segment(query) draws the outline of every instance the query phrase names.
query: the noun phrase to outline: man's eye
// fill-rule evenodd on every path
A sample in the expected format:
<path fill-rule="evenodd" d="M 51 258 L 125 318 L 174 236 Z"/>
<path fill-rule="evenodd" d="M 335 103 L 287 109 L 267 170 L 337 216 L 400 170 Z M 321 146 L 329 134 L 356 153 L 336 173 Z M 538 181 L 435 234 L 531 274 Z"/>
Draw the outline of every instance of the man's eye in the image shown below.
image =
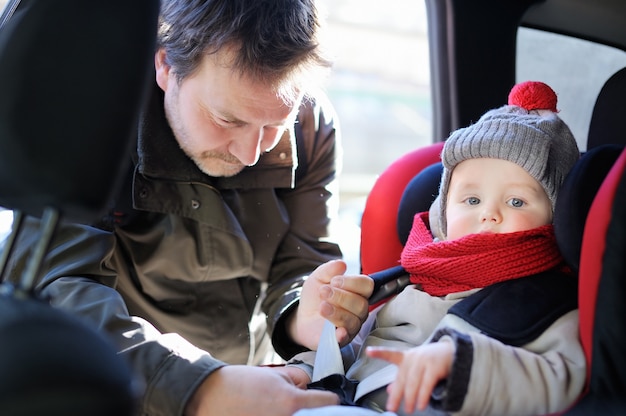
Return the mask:
<path fill-rule="evenodd" d="M 526 203 L 522 200 L 517 198 L 513 198 L 509 200 L 509 204 L 514 207 L 517 208 L 521 208 Z"/>
<path fill-rule="evenodd" d="M 470 205 L 478 205 L 480 203 L 480 199 L 475 197 L 470 197 L 465 201 Z"/>
<path fill-rule="evenodd" d="M 227 128 L 237 127 L 241 127 L 243 124 L 242 122 L 235 119 L 228 118 L 224 118 L 216 115 L 213 115 L 213 119 L 215 124 L 222 127 Z"/>

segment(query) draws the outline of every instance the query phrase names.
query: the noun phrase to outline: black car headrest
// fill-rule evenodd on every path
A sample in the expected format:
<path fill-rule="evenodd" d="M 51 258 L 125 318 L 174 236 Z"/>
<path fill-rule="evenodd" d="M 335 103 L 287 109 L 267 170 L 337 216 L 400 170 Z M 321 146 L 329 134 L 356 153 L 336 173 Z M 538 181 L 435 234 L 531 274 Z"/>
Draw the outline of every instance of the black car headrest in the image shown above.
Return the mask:
<path fill-rule="evenodd" d="M 587 151 L 603 144 L 626 144 L 626 135 L 623 133 L 626 128 L 626 67 L 615 73 L 607 80 L 598 94 L 590 122 L 587 143 Z"/>
<path fill-rule="evenodd" d="M 619 156 L 625 145 L 600 145 L 586 152 L 577 162 L 566 177 L 559 192 L 555 207 L 554 220 L 555 235 L 560 249 L 568 265 L 578 273 L 579 268 L 583 233 L 589 210 L 599 188 L 611 168 Z"/>
<path fill-rule="evenodd" d="M 77 415 L 106 416 L 114 415 L 125 416 L 135 414 L 143 386 L 134 378 L 130 365 L 117 354 L 117 348 L 104 336 L 84 322 L 37 299 L 17 299 L 0 293 L 0 336 L 2 340 L 0 359 L 0 405 L 4 416 L 19 416 L 45 415 L 54 416 Z"/>
<path fill-rule="evenodd" d="M 397 222 L 398 235 L 401 242 L 404 246 L 408 238 L 413 222 L 415 214 L 421 212 L 428 211 L 432 203 L 438 194 L 440 181 L 443 168 L 442 163 L 438 162 L 425 168 L 409 181 L 402 195 L 398 209 Z"/>
<path fill-rule="evenodd" d="M 9 18 L 3 13 L 4 23 L 0 31 L 0 206 L 40 217 L 45 207 L 56 207 L 64 218 L 77 221 L 92 221 L 103 214 L 125 168 L 128 151 L 136 130 L 136 122 L 152 68 L 159 8 L 159 0 L 109 0 L 105 1 L 59 0 L 52 1 L 22 0 Z"/>

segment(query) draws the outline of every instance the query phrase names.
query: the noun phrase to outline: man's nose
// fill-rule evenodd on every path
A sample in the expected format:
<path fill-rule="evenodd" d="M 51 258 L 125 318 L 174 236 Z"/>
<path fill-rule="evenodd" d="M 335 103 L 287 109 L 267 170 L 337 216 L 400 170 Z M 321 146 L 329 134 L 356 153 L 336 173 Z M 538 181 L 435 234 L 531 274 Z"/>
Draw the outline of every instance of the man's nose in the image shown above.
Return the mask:
<path fill-rule="evenodd" d="M 230 143 L 229 152 L 238 159 L 243 165 L 250 166 L 256 164 L 260 156 L 260 152 L 261 142 L 263 138 L 263 129 L 258 130 L 254 130 L 247 132 Z"/>

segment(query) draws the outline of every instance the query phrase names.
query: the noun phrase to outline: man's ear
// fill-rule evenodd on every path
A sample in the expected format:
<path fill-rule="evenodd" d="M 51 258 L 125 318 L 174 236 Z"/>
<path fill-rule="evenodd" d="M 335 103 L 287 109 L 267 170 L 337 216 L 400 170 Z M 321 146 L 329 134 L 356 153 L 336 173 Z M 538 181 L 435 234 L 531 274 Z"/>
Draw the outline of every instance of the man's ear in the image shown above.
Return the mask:
<path fill-rule="evenodd" d="M 171 68 L 166 61 L 166 53 L 163 48 L 159 48 L 155 54 L 154 60 L 155 62 L 156 77 L 156 81 L 159 86 L 163 91 L 167 90 Z"/>

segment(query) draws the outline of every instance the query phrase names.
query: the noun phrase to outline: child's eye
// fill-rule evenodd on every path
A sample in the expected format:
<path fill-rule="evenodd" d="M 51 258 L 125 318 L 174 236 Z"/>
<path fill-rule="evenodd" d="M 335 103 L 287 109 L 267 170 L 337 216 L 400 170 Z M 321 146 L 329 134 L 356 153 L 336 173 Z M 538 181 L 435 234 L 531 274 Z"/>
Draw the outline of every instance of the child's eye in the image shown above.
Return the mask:
<path fill-rule="evenodd" d="M 469 197 L 466 199 L 466 203 L 469 205 L 477 205 L 480 203 L 480 199 L 476 197 Z"/>
<path fill-rule="evenodd" d="M 509 200 L 509 204 L 513 207 L 518 208 L 520 208 L 525 205 L 525 202 L 522 200 L 518 198 L 512 198 Z"/>

